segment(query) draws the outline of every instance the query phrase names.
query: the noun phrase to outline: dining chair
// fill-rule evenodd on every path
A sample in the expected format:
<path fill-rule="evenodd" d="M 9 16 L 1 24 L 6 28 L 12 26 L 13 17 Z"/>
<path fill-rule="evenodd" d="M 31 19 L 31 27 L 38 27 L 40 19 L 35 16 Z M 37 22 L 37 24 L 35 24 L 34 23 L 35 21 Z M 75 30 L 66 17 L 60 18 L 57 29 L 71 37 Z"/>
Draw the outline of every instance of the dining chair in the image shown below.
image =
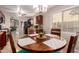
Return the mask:
<path fill-rule="evenodd" d="M 13 38 L 11 31 L 9 35 L 10 40 L 10 44 L 12 52 L 13 53 L 32 53 L 30 51 L 24 50 L 23 49 L 18 51 L 16 50 Z"/>
<path fill-rule="evenodd" d="M 56 35 L 61 36 L 61 30 L 60 29 L 52 28 L 51 30 L 51 34 L 52 34 Z"/>
<path fill-rule="evenodd" d="M 1 31 L 0 34 L 0 51 L 1 53 L 1 49 L 2 51 L 3 49 L 6 45 L 6 31 Z"/>
<path fill-rule="evenodd" d="M 29 26 L 31 27 L 28 27 L 28 34 L 34 34 L 35 32 L 35 28 L 34 30 L 33 26 Z"/>
<path fill-rule="evenodd" d="M 77 35 L 75 36 L 71 36 L 69 42 L 67 50 L 67 53 L 74 53 L 75 48 L 77 41 L 78 36 Z M 54 51 L 56 52 L 52 52 L 55 53 L 64 53 L 60 51 Z"/>
<path fill-rule="evenodd" d="M 67 53 L 74 53 L 75 47 L 77 42 L 78 36 L 71 36 L 70 39 L 67 51 Z"/>

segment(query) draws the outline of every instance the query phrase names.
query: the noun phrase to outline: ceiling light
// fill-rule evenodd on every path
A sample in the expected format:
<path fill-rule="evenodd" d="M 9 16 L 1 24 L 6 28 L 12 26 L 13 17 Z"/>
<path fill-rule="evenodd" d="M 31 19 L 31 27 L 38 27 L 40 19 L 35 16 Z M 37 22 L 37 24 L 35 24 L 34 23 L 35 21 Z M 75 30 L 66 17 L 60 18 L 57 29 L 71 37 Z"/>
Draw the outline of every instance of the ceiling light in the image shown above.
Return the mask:
<path fill-rule="evenodd" d="M 17 8 L 17 12 L 18 16 L 22 16 L 23 13 L 24 15 L 24 12 L 22 8 L 18 6 Z"/>
<path fill-rule="evenodd" d="M 47 11 L 48 6 L 46 5 L 33 5 L 33 9 L 34 8 L 36 13 L 44 12 L 48 12 Z"/>

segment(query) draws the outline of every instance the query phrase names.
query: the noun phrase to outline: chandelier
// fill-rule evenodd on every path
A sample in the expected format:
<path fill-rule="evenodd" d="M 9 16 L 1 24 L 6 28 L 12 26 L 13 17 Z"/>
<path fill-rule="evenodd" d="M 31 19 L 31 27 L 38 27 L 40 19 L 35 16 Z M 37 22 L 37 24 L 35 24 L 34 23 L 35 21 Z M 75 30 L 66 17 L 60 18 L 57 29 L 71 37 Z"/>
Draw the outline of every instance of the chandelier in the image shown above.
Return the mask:
<path fill-rule="evenodd" d="M 33 5 L 33 9 L 34 8 L 36 13 L 48 12 L 47 11 L 47 7 L 49 6 L 45 5 Z"/>
<path fill-rule="evenodd" d="M 17 14 L 18 16 L 22 16 L 24 13 L 23 9 L 20 7 L 18 7 L 17 10 Z"/>

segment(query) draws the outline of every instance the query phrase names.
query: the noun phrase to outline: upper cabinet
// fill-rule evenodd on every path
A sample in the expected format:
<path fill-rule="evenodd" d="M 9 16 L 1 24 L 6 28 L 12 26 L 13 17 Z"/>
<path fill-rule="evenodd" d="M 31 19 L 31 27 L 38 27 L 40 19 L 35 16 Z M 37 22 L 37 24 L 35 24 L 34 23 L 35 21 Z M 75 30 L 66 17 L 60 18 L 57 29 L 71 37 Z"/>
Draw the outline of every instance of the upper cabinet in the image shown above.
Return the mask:
<path fill-rule="evenodd" d="M 36 15 L 36 24 L 38 24 L 42 25 L 43 23 L 43 16 L 42 15 L 38 15 L 37 17 Z"/>

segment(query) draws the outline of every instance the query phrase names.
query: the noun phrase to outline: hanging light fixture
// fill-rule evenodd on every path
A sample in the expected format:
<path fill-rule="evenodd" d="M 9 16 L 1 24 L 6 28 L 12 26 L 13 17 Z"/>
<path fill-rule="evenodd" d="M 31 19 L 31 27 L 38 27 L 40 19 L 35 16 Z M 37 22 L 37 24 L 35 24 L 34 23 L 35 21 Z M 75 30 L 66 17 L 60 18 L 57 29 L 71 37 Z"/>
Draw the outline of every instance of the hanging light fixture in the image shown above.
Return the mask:
<path fill-rule="evenodd" d="M 42 12 L 47 12 L 47 7 L 49 6 L 45 5 L 34 5 L 33 8 L 34 8 L 36 13 L 41 13 L 39 12 L 44 13 Z"/>
<path fill-rule="evenodd" d="M 23 8 L 17 7 L 17 14 L 18 16 L 22 16 L 24 13 L 25 12 L 21 9 Z"/>

